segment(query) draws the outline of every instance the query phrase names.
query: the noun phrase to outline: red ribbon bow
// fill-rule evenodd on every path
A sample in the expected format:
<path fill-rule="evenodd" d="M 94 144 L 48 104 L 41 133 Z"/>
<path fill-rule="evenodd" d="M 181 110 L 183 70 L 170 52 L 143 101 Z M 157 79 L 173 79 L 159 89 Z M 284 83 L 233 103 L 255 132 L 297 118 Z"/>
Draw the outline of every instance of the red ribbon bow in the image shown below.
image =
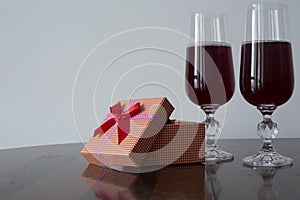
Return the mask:
<path fill-rule="evenodd" d="M 118 129 L 118 144 L 119 144 L 126 138 L 130 131 L 130 118 L 136 115 L 140 112 L 140 103 L 136 103 L 128 109 L 127 110 L 122 112 L 121 105 L 119 101 L 118 103 L 111 107 L 110 106 L 110 111 L 113 115 L 113 117 L 109 119 L 99 126 L 94 132 L 94 137 L 98 135 L 102 135 L 104 133 L 117 123 Z"/>

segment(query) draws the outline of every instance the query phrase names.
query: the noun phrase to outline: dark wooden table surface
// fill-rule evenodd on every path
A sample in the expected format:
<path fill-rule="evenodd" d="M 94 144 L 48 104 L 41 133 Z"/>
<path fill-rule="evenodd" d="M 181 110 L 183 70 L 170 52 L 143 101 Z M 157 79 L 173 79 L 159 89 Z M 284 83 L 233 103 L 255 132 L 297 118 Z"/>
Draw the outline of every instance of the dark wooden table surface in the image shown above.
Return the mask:
<path fill-rule="evenodd" d="M 300 199 L 300 139 L 276 139 L 275 148 L 281 153 L 290 156 L 295 160 L 292 167 L 277 169 L 254 169 L 242 166 L 241 158 L 256 152 L 261 147 L 261 140 L 223 140 L 218 142 L 222 148 L 235 154 L 234 161 L 217 165 L 204 166 L 200 164 L 188 165 L 170 166 L 158 171 L 140 174 L 132 174 L 118 171 L 99 166 L 89 165 L 80 154 L 82 144 L 71 144 L 34 147 L 4 150 L 0 150 L 0 199 L 115 199 L 224 199 L 229 200 L 280 199 Z"/>

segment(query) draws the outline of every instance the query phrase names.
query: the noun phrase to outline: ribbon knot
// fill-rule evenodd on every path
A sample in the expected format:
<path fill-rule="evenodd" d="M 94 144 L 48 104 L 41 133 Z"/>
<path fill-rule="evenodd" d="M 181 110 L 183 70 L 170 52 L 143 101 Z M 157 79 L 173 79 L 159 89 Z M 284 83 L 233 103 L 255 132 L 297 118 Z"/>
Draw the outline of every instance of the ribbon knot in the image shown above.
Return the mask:
<path fill-rule="evenodd" d="M 118 128 L 117 133 L 118 131 L 118 144 L 119 144 L 126 138 L 130 131 L 130 119 L 139 113 L 141 109 L 140 104 L 141 103 L 135 103 L 135 104 L 124 111 L 122 111 L 121 103 L 119 102 L 113 106 L 110 107 L 110 111 L 113 115 L 114 116 L 109 116 L 106 121 L 97 128 L 94 132 L 94 137 L 98 135 L 102 135 L 103 134 L 108 130 L 116 124 Z"/>

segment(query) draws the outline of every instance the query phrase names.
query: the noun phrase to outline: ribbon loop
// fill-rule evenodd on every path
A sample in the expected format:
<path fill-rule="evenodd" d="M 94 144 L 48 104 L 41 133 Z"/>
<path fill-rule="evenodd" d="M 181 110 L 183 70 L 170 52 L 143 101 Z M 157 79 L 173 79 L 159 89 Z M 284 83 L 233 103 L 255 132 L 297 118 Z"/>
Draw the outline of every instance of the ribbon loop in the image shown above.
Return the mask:
<path fill-rule="evenodd" d="M 121 104 L 119 101 L 118 103 L 110 107 L 110 111 L 114 116 L 118 116 L 121 115 Z"/>
<path fill-rule="evenodd" d="M 123 113 L 122 111 L 120 102 L 118 102 L 118 103 L 110 107 L 110 111 L 113 115 L 113 117 L 108 119 L 108 120 L 101 124 L 94 132 L 94 137 L 98 135 L 102 135 L 112 127 L 115 125 L 119 126 L 118 127 L 118 144 L 119 144 L 126 138 L 130 131 L 130 119 L 139 113 L 141 109 L 140 104 L 140 102 L 136 103 L 125 111 Z"/>

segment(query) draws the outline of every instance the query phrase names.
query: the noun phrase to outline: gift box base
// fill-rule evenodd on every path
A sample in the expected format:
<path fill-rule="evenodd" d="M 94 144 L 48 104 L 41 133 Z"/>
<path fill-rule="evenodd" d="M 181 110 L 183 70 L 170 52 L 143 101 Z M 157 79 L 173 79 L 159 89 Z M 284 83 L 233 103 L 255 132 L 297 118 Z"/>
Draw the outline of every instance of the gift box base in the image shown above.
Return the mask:
<path fill-rule="evenodd" d="M 147 166 L 159 166 L 173 164 L 178 164 L 199 163 L 205 161 L 205 125 L 200 123 L 176 120 L 172 120 L 165 125 L 156 138 L 150 138 L 155 140 L 155 141 L 148 153 L 137 153 L 131 152 L 131 156 L 120 149 L 116 149 L 115 151 L 105 152 L 100 155 L 90 152 L 85 147 L 81 152 L 84 157 L 91 163 L 96 164 L 128 166 L 134 166 L 138 167 Z M 118 148 L 113 144 L 108 143 L 105 145 L 112 145 L 108 149 Z M 134 155 L 134 162 L 133 164 L 132 155 Z M 105 159 L 101 159 L 102 154 Z"/>
<path fill-rule="evenodd" d="M 205 161 L 205 125 L 201 123 L 192 122 L 177 120 L 172 120 L 166 124 L 159 134 L 157 139 L 143 162 L 143 165 L 158 165 L 177 164 L 200 163 Z"/>

